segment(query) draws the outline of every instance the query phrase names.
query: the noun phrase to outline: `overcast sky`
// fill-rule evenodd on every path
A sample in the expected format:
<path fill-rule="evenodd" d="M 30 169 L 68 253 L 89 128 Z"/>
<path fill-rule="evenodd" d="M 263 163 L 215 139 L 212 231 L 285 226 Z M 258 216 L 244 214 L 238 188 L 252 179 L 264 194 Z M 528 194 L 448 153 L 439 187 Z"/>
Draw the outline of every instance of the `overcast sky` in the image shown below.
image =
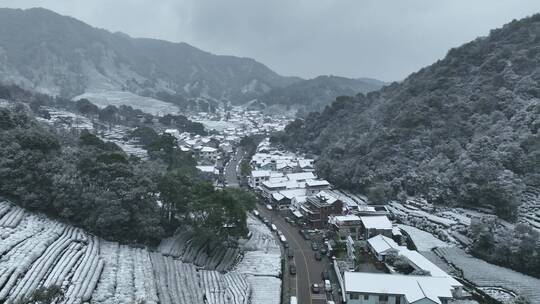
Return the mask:
<path fill-rule="evenodd" d="M 146 37 L 185 42 L 212 53 L 254 58 L 283 75 L 295 75 L 308 78 L 323 74 L 330 74 L 351 77 L 372 77 L 387 81 L 398 80 L 444 56 L 449 48 L 458 46 L 479 36 L 487 35 L 490 29 L 499 27 L 513 19 L 525 17 L 540 11 L 540 0 L 196 0 L 0 0 L 0 6 L 24 8 L 39 6 L 51 9 L 61 14 L 72 16 L 92 25 L 114 31 L 121 31 L 136 37 Z"/>

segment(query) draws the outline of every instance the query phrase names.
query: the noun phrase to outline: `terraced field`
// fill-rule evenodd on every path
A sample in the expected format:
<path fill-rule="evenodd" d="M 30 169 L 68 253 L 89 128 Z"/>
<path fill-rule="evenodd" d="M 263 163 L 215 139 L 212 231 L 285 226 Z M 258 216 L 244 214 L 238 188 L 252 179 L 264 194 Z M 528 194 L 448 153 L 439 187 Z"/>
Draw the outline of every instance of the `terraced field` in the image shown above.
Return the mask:
<path fill-rule="evenodd" d="M 489 288 L 498 287 L 512 291 L 529 299 L 531 303 L 540 303 L 540 279 L 525 275 L 512 270 L 494 265 L 473 257 L 467 254 L 461 249 L 453 247 L 436 248 L 434 252 L 454 267 L 462 272 L 462 277 L 479 287 L 484 287 Z"/>
<path fill-rule="evenodd" d="M 64 303 L 139 303 L 143 301 L 148 304 L 156 303 L 171 304 L 181 303 L 190 304 L 245 304 L 251 302 L 252 289 L 245 274 L 238 272 L 223 273 L 213 270 L 205 270 L 193 263 L 187 263 L 173 256 L 166 256 L 160 253 L 138 248 L 134 248 L 102 240 L 71 226 L 52 221 L 42 216 L 32 214 L 7 202 L 0 202 L 0 302 L 8 304 L 15 303 L 29 296 L 38 288 L 56 285 L 61 287 L 65 294 Z M 216 269 L 223 265 L 221 269 L 229 268 L 230 263 L 224 263 L 228 258 L 226 252 L 219 263 L 210 263 L 205 265 L 216 265 Z M 215 261 L 194 253 L 193 261 Z"/>

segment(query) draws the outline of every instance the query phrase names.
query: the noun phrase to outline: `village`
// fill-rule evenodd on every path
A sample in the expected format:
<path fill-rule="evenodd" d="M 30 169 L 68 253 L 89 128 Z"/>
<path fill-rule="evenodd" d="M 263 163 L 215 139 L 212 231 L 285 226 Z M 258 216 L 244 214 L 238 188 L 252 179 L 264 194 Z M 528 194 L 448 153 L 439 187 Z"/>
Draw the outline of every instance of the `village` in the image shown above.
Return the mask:
<path fill-rule="evenodd" d="M 472 242 L 467 233 L 472 222 L 491 215 L 481 210 L 433 206 L 422 199 L 412 197 L 404 202 L 394 201 L 384 205 L 372 205 L 367 197 L 336 188 L 329 182 L 317 176 L 315 169 L 315 159 L 280 149 L 270 143 L 269 136 L 274 132 L 283 130 L 290 120 L 282 116 L 272 116 L 238 107 L 227 109 L 219 109 L 213 113 L 202 112 L 190 114 L 189 119 L 203 124 L 209 134 L 200 135 L 169 128 L 156 129 L 161 134 L 168 134 L 174 137 L 180 150 L 191 153 L 197 161 L 197 168 L 208 175 L 216 187 L 245 185 L 258 196 L 260 204 L 250 217 L 251 225 L 265 224 L 281 247 L 281 259 L 276 258 L 274 247 L 271 256 L 260 251 L 250 265 L 264 264 L 267 269 L 273 269 L 267 279 L 271 284 L 251 278 L 265 296 L 275 295 L 276 300 L 268 300 L 263 303 L 384 303 L 393 304 L 414 303 L 482 303 L 494 299 L 502 303 L 512 303 L 519 293 L 535 298 L 538 280 L 501 267 L 486 263 L 466 253 Z M 147 153 L 138 142 L 126 136 L 133 129 L 120 125 L 98 127 L 86 117 L 64 111 L 49 109 L 52 118 L 43 122 L 72 128 L 92 130 L 102 138 L 116 143 L 129 154 L 145 158 Z M 265 137 L 258 145 L 254 154 L 248 155 L 241 151 L 240 141 L 249 136 Z M 242 172 L 239 164 L 243 161 L 249 165 L 249 172 Z M 523 218 L 537 226 L 538 218 Z M 527 204 L 527 208 L 538 208 L 535 204 Z"/>
<path fill-rule="evenodd" d="M 491 215 L 482 212 L 460 208 L 446 208 L 436 207 L 421 199 L 411 198 L 404 203 L 394 202 L 384 205 L 374 205 L 364 196 L 337 189 L 314 173 L 314 160 L 272 146 L 267 138 L 260 143 L 250 162 L 251 171 L 247 179 L 248 186 L 259 195 L 261 205 L 255 212 L 276 234 L 281 241 L 288 259 L 284 267 L 294 285 L 301 281 L 309 281 L 309 293 L 303 293 L 293 287 L 289 295 L 292 303 L 307 301 L 306 297 L 313 303 L 471 303 L 494 300 L 509 304 L 515 295 L 512 291 L 532 295 L 533 281 L 516 288 L 517 283 L 496 282 L 495 273 L 514 276 L 514 282 L 525 280 L 516 278 L 513 272 L 493 265 L 482 265 L 485 275 L 471 276 L 470 270 L 464 269 L 464 259 L 469 263 L 481 262 L 466 253 L 472 241 L 467 235 L 470 223 Z M 303 273 L 297 270 L 300 263 L 317 268 L 316 263 L 322 263 L 323 271 L 319 280 L 308 270 Z M 309 256 L 295 254 L 293 250 L 302 250 L 302 241 L 310 245 L 313 254 Z M 301 235 L 301 240 L 291 242 L 286 235 L 296 238 Z M 282 286 L 287 287 L 286 275 Z M 279 228 L 290 231 L 284 234 Z"/>

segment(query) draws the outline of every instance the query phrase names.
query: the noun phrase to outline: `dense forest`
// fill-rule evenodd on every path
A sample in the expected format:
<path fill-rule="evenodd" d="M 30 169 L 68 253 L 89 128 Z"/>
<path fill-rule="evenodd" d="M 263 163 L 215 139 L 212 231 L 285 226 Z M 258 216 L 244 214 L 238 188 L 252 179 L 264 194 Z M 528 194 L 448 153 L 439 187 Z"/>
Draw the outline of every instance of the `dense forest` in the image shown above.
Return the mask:
<path fill-rule="evenodd" d="M 365 193 L 376 203 L 385 203 L 390 199 L 403 199 L 409 196 L 420 196 L 435 204 L 490 208 L 499 216 L 511 220 L 516 218 L 521 193 L 528 187 L 540 187 L 540 14 L 518 21 L 514 21 L 497 30 L 493 30 L 488 37 L 481 38 L 449 51 L 445 58 L 411 75 L 402 82 L 389 85 L 378 91 L 351 97 L 339 97 L 321 113 L 312 113 L 304 120 L 297 120 L 288 125 L 284 133 L 275 135 L 272 140 L 288 147 L 320 155 L 316 164 L 318 173 L 338 186 Z"/>
<path fill-rule="evenodd" d="M 27 209 L 42 212 L 80 227 L 107 239 L 127 243 L 156 244 L 164 235 L 169 235 L 178 229 L 188 229 L 199 235 L 224 240 L 230 236 L 240 236 L 247 232 L 245 211 L 253 206 L 254 198 L 244 191 L 230 189 L 216 190 L 195 167 L 196 163 L 190 154 L 179 151 L 174 137 L 152 133 L 147 137 L 150 159 L 146 161 L 127 155 L 115 144 L 104 141 L 87 131 L 83 131 L 78 134 L 60 133 L 39 124 L 32 116 L 32 103 L 26 104 L 14 103 L 9 107 L 0 109 L 0 194 Z M 19 99 L 24 91 L 8 90 L 13 97 L 16 91 Z M 43 101 L 42 97 L 30 94 L 31 98 Z"/>
<path fill-rule="evenodd" d="M 310 112 L 322 110 L 327 105 L 334 99 L 339 96 L 346 95 L 353 95 L 359 93 L 366 93 L 380 89 L 384 84 L 384 82 L 367 78 L 353 79 L 335 76 L 320 76 L 315 78 L 296 82 L 288 86 L 275 88 L 258 98 L 258 103 L 262 106 L 282 105 L 287 107 L 298 108 L 300 117 Z"/>

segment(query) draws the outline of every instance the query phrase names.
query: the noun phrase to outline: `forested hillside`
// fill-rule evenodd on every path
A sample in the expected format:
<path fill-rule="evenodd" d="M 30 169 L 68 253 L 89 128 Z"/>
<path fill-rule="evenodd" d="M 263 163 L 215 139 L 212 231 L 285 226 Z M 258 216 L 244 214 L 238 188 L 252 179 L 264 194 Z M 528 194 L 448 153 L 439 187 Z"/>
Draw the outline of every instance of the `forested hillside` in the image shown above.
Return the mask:
<path fill-rule="evenodd" d="M 318 154 L 317 171 L 338 186 L 368 193 L 373 202 L 383 203 L 392 198 L 403 198 L 408 195 L 423 196 L 431 202 L 449 205 L 481 206 L 491 208 L 501 217 L 514 219 L 521 192 L 527 187 L 540 187 L 540 14 L 518 21 L 514 21 L 497 30 L 493 30 L 488 37 L 481 38 L 449 51 L 445 58 L 411 75 L 401 83 L 395 83 L 376 92 L 338 99 L 321 113 L 313 113 L 304 120 L 298 120 L 287 126 L 285 134 L 278 135 L 273 139 L 294 148 Z"/>
<path fill-rule="evenodd" d="M 357 79 L 353 79 L 335 76 L 320 76 L 315 78 L 296 82 L 288 86 L 275 88 L 258 98 L 258 101 L 266 106 L 279 105 L 298 108 L 301 113 L 307 113 L 321 110 L 327 105 L 331 103 L 336 97 L 346 95 L 355 95 L 359 93 L 366 93 L 380 89 L 385 83 L 374 79 L 363 78 Z"/>
<path fill-rule="evenodd" d="M 0 195 L 27 209 L 41 212 L 83 228 L 106 239 L 127 243 L 157 244 L 163 236 L 171 235 L 177 228 L 195 233 L 202 242 L 210 238 L 219 242 L 230 236 L 241 236 L 247 232 L 245 211 L 253 205 L 253 198 L 246 193 L 232 189 L 217 190 L 200 175 L 195 167 L 196 163 L 191 154 L 180 152 L 173 136 L 154 134 L 152 138 L 147 138 L 147 147 L 150 160 L 143 160 L 129 156 L 113 143 L 105 142 L 87 131 L 66 133 L 40 125 L 32 116 L 31 109 L 24 104 L 12 104 L 0 108 Z"/>
<path fill-rule="evenodd" d="M 287 85 L 297 80 L 296 78 L 282 77 L 264 65 L 252 59 L 229 56 L 218 56 L 205 52 L 185 43 L 174 43 L 160 40 L 132 38 L 122 33 L 111 33 L 105 30 L 94 28 L 73 18 L 59 15 L 51 11 L 39 8 L 25 10 L 1 8 L 0 13 L 0 81 L 13 83 L 49 94 L 71 98 L 85 92 L 126 91 L 145 96 L 174 98 L 173 103 L 182 103 L 185 97 L 206 97 L 218 99 L 247 100 L 259 96 L 272 88 Z"/>

